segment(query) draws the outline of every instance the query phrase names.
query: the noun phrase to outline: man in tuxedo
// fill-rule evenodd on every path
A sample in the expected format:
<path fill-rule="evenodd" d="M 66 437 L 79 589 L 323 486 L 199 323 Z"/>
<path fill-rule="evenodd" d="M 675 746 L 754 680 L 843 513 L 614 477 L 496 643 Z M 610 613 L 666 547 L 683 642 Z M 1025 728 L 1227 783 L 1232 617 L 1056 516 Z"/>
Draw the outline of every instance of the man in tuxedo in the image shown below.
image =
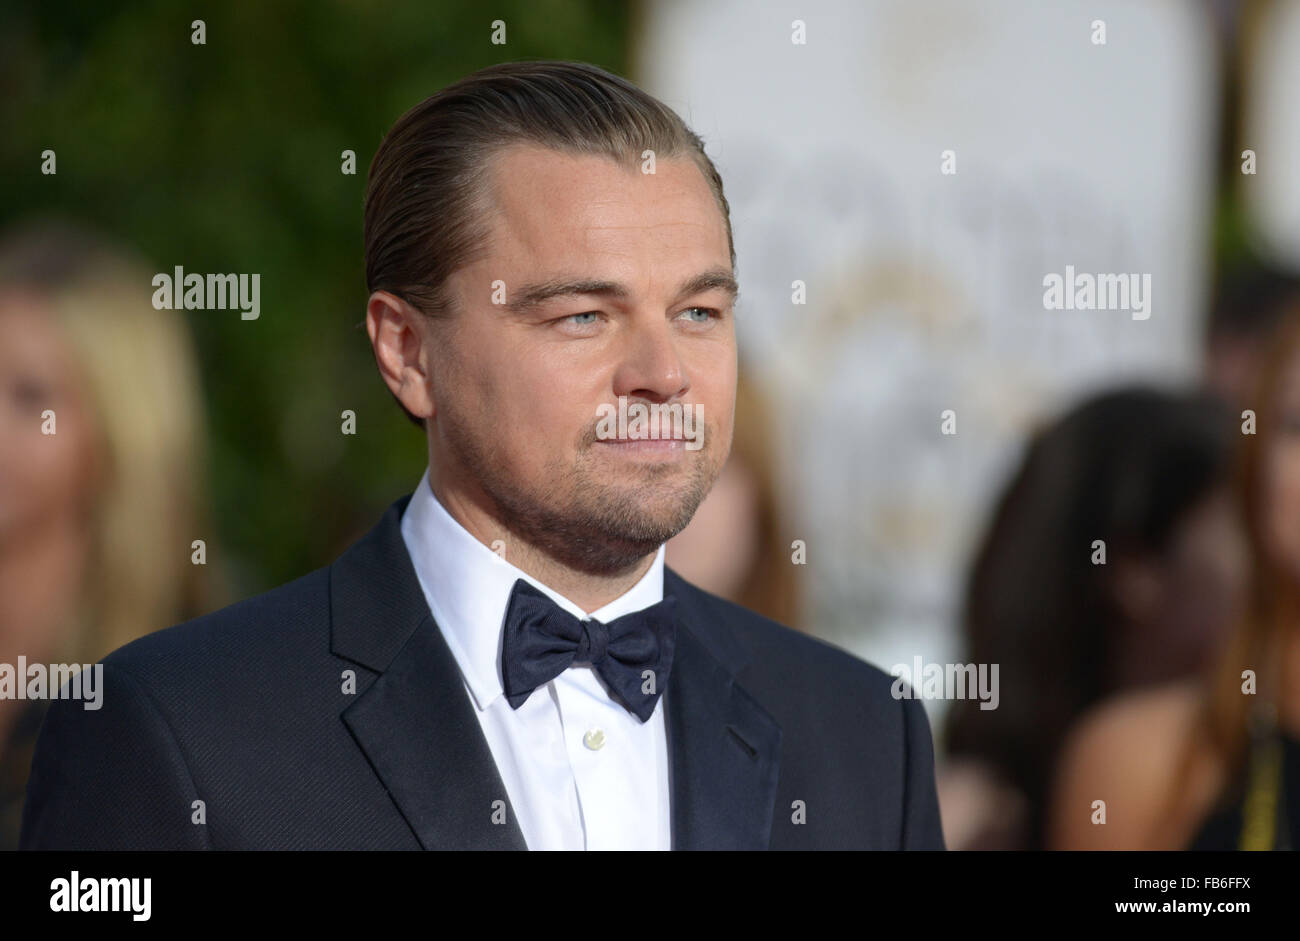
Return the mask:
<path fill-rule="evenodd" d="M 584 63 L 530 62 L 491 66 L 439 92 L 398 119 L 371 163 L 365 210 L 368 331 L 380 376 L 408 416 L 427 430 L 429 464 L 414 492 L 395 501 L 375 527 L 331 564 L 279 588 L 124 646 L 104 660 L 102 709 L 54 701 L 34 758 L 20 842 L 27 848 L 942 849 L 929 726 L 919 700 L 892 696 L 893 677 L 837 649 L 695 588 L 664 565 L 664 542 L 685 527 L 720 473 L 731 446 L 736 377 L 734 248 L 721 180 L 698 139 L 670 109 L 622 79 Z M 652 438 L 604 415 L 624 404 L 686 408 L 702 420 L 694 431 L 670 421 Z"/>

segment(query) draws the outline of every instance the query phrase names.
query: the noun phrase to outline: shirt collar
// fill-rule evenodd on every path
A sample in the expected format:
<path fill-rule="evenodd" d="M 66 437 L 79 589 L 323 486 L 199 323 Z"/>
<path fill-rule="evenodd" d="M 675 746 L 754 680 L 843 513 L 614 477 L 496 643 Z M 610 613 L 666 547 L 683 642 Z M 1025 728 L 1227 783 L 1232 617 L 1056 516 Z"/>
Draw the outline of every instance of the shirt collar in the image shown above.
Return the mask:
<path fill-rule="evenodd" d="M 606 623 L 618 617 L 650 606 L 663 600 L 664 545 L 660 546 L 648 571 L 627 592 L 589 615 L 580 606 L 527 574 L 484 545 L 452 517 L 433 494 L 427 467 L 401 519 L 401 532 L 430 610 L 460 667 L 479 711 L 485 708 L 503 693 L 499 669 L 499 650 L 506 609 L 515 580 L 524 579 L 554 601 L 557 605 L 580 619 L 591 617 Z"/>

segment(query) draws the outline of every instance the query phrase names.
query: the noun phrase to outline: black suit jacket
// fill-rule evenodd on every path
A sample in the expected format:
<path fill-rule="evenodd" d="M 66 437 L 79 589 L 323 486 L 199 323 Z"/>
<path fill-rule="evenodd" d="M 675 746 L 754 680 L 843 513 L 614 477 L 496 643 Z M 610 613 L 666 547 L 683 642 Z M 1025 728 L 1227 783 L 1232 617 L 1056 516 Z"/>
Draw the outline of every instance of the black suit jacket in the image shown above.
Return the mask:
<path fill-rule="evenodd" d="M 55 700 L 41 730 L 27 791 L 20 847 L 35 849 L 526 849 L 525 844 L 457 667 L 423 596 L 398 526 L 409 495 L 394 502 L 378 524 L 332 564 L 256 597 L 134 641 L 105 658 L 103 708 L 88 712 L 78 700 Z M 920 702 L 891 696 L 891 676 L 843 652 L 696 588 L 667 568 L 664 589 L 679 600 L 678 640 L 664 700 L 670 762 L 672 838 L 674 849 L 943 849 L 929 726 Z M 504 823 L 494 822 L 494 802 L 505 808 Z"/>

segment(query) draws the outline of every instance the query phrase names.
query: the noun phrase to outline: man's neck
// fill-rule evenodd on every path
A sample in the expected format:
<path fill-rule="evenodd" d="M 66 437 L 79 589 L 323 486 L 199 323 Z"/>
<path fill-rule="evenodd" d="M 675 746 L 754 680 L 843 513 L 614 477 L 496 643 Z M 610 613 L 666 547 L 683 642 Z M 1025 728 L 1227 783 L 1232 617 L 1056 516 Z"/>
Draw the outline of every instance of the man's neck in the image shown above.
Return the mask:
<path fill-rule="evenodd" d="M 494 551 L 503 543 L 506 547 L 506 558 L 509 563 L 576 604 L 588 615 L 620 597 L 637 584 L 654 563 L 657 552 L 651 552 L 626 569 L 612 574 L 594 574 L 573 568 L 511 530 L 502 522 L 471 500 L 463 498 L 453 491 L 441 492 L 430 480 L 430 486 L 434 497 L 451 517 L 483 545 Z"/>

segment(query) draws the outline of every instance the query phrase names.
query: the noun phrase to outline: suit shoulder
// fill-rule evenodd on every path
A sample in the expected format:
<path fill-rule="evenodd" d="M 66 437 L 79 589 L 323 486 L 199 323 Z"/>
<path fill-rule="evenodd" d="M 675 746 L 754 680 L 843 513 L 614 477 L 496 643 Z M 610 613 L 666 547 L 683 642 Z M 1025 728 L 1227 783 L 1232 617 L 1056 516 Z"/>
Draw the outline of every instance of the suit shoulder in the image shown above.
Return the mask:
<path fill-rule="evenodd" d="M 302 652 L 303 644 L 316 641 L 328 646 L 329 574 L 328 565 L 276 587 L 189 620 L 143 636 L 111 652 L 103 661 L 142 680 L 166 677 L 179 670 L 189 680 L 204 671 L 219 672 L 236 663 L 247 665 Z"/>

